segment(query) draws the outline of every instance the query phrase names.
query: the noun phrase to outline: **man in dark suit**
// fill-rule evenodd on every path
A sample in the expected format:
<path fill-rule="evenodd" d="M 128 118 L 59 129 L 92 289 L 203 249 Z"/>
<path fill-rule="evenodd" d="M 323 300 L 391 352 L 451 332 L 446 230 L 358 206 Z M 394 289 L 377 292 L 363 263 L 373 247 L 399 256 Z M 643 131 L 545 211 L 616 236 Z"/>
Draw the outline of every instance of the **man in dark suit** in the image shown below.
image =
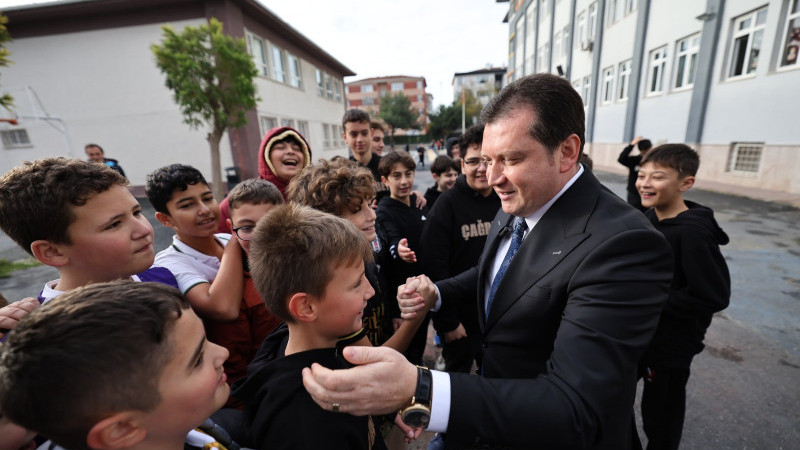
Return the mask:
<path fill-rule="evenodd" d="M 477 301 L 484 349 L 481 377 L 418 370 L 389 351 L 347 348 L 343 355 L 359 367 L 336 372 L 315 366 L 304 371 L 304 384 L 321 407 L 356 414 L 383 413 L 403 407 L 425 395 L 426 380 L 432 379 L 430 431 L 446 431 L 449 447 L 477 444 L 500 447 L 626 449 L 634 446 L 633 409 L 637 362 L 653 336 L 672 274 L 672 257 L 667 243 L 642 215 L 601 185 L 591 172 L 577 163 L 584 146 L 584 113 L 581 99 L 568 82 L 551 74 L 534 74 L 506 86 L 481 113 L 485 127 L 482 154 L 488 165 L 487 176 L 503 205 L 494 220 L 478 266 L 455 277 L 437 283 L 438 296 L 425 278 L 410 281 L 399 298 L 405 316 L 410 316 L 422 297 L 429 304 L 438 297 L 443 302 Z"/>

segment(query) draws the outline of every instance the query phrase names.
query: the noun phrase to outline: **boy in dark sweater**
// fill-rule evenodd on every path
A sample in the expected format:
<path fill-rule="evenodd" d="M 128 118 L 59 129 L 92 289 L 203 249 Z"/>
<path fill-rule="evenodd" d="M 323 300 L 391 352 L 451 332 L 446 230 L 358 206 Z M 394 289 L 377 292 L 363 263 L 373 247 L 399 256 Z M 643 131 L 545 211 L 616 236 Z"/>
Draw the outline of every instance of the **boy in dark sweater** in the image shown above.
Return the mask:
<path fill-rule="evenodd" d="M 284 320 L 287 326 L 280 328 L 264 342 L 257 358 L 248 369 L 248 377 L 235 391 L 234 395 L 245 404 L 243 413 L 245 425 L 250 431 L 250 444 L 262 449 L 282 448 L 305 449 L 358 449 L 383 448 L 382 440 L 377 438 L 370 418 L 338 413 L 339 405 L 334 405 L 333 412 L 321 409 L 303 387 L 301 371 L 315 363 L 331 369 L 348 367 L 336 348 L 339 337 L 361 330 L 363 312 L 368 300 L 375 293 L 365 275 L 365 263 L 372 261 L 372 248 L 350 221 L 293 203 L 276 207 L 260 220 L 250 243 L 251 275 L 258 291 L 272 313 Z"/>
<path fill-rule="evenodd" d="M 425 264 L 425 273 L 434 281 L 439 281 L 459 274 L 477 264 L 483 249 L 492 222 L 500 207 L 500 199 L 489 184 L 486 174 L 486 166 L 481 157 L 481 150 L 484 125 L 477 125 L 467 129 L 459 140 L 459 147 L 466 150 L 462 162 L 463 176 L 458 177 L 453 188 L 443 194 L 430 212 L 423 231 L 421 240 L 422 258 Z M 482 342 L 476 302 L 445 303 L 433 316 L 434 326 L 443 342 L 443 355 L 445 362 L 445 370 L 449 372 L 469 372 L 475 361 L 480 367 Z"/>
<path fill-rule="evenodd" d="M 648 438 L 648 450 L 661 449 L 677 449 L 680 441 L 685 413 L 685 388 L 689 377 L 691 361 L 704 348 L 703 339 L 714 314 L 726 308 L 730 297 L 730 277 L 726 263 L 718 246 L 728 244 L 728 237 L 715 220 L 711 209 L 684 199 L 683 194 L 693 186 L 699 163 L 697 152 L 682 144 L 666 144 L 649 151 L 642 160 L 636 183 L 644 207 L 649 208 L 645 213 L 657 229 L 663 233 L 672 247 L 674 258 L 674 273 L 668 300 L 663 310 L 655 336 L 639 365 L 645 379 L 642 401 L 642 412 L 644 431 Z"/>
<path fill-rule="evenodd" d="M 441 155 L 436 157 L 430 168 L 431 173 L 434 180 L 435 184 L 426 190 L 425 194 L 426 204 L 429 210 L 432 210 L 433 206 L 440 195 L 453 187 L 459 174 L 459 167 L 448 155 Z"/>
<path fill-rule="evenodd" d="M 383 242 L 388 246 L 390 255 L 386 265 L 388 292 L 397 292 L 397 287 L 405 283 L 407 278 L 423 273 L 423 268 L 415 252 L 420 247 L 420 239 L 427 212 L 427 207 L 421 210 L 414 207 L 416 200 L 412 190 L 416 165 L 410 155 L 404 151 L 389 152 L 382 158 L 379 168 L 382 182 L 389 187 L 390 195 L 379 202 L 377 210 L 377 230 Z M 405 353 L 409 361 L 419 365 L 426 343 L 428 322 L 426 318 Z M 396 302 L 390 302 L 391 309 L 390 313 L 399 326 L 399 309 Z"/>

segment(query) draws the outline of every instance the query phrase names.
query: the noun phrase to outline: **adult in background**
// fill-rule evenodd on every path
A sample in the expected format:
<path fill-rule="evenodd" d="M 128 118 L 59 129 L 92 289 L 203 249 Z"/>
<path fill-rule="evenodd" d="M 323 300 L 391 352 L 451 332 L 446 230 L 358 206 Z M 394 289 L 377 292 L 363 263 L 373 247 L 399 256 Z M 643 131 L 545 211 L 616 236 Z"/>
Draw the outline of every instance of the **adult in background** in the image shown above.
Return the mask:
<path fill-rule="evenodd" d="M 642 206 L 641 198 L 636 187 L 636 183 L 641 161 L 645 154 L 652 148 L 652 144 L 650 140 L 641 138 L 643 136 L 637 136 L 623 149 L 618 158 L 618 162 L 629 169 L 627 185 L 627 199 L 628 203 L 643 212 L 647 209 Z M 638 147 L 639 153 L 632 156 L 630 155 L 635 147 Z"/>
<path fill-rule="evenodd" d="M 98 144 L 90 143 L 85 146 L 85 152 L 89 161 L 105 164 L 126 178 L 126 174 L 116 159 L 110 158 L 105 158 L 103 149 Z"/>
<path fill-rule="evenodd" d="M 584 111 L 581 99 L 568 81 L 552 74 L 535 74 L 516 81 L 504 88 L 481 113 L 485 129 L 481 154 L 487 163 L 487 179 L 501 200 L 502 209 L 494 219 L 478 266 L 437 284 L 441 302 L 477 301 L 484 351 L 480 377 L 459 373 L 450 374 L 414 367 L 393 350 L 347 347 L 342 354 L 358 367 L 333 372 L 315 364 L 303 370 L 304 384 L 320 407 L 359 415 L 400 410 L 405 422 L 418 426 L 428 425 L 426 407 L 430 407 L 429 431 L 448 432 L 448 446 L 492 445 L 528 448 L 580 448 L 625 450 L 639 443 L 632 431 L 637 364 L 656 328 L 672 274 L 672 257 L 667 242 L 643 216 L 602 186 L 592 174 L 577 163 L 584 141 Z M 426 277 L 418 277 L 401 288 L 399 299 L 407 317 L 423 297 L 429 303 L 438 296 Z M 417 437 L 421 429 L 410 432 Z"/>

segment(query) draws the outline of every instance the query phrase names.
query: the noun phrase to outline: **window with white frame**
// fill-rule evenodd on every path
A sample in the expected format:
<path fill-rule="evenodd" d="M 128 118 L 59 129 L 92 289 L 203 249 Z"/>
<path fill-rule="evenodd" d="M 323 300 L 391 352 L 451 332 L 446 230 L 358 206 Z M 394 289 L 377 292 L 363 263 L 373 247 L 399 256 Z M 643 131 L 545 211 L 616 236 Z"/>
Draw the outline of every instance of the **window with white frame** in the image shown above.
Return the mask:
<path fill-rule="evenodd" d="M 299 121 L 298 119 L 297 125 L 297 129 L 300 133 L 301 135 L 307 139 L 309 138 L 308 131 L 308 122 L 306 121 Z"/>
<path fill-rule="evenodd" d="M 363 97 L 362 100 L 363 105 L 367 106 L 371 106 L 375 104 L 375 98 L 373 97 Z"/>
<path fill-rule="evenodd" d="M 323 144 L 323 148 L 330 148 L 331 146 L 331 132 L 330 125 L 328 124 L 322 124 L 323 126 L 323 133 L 324 139 Z"/>
<path fill-rule="evenodd" d="M 293 119 L 282 118 L 281 121 L 281 126 L 284 127 L 290 127 L 295 128 L 295 120 Z"/>
<path fill-rule="evenodd" d="M 324 73 L 325 92 L 328 99 L 333 100 L 334 96 L 333 91 L 333 82 L 332 78 L 328 73 Z"/>
<path fill-rule="evenodd" d="M 246 33 L 249 52 L 258 71 L 260 76 L 269 76 L 269 71 L 265 49 L 266 45 L 264 40 L 250 33 Z"/>
<path fill-rule="evenodd" d="M 515 60 L 515 74 L 514 72 L 515 79 L 521 78 L 524 74 L 524 21 L 525 17 L 521 15 L 516 24 L 515 30 L 515 46 L 514 50 Z"/>
<path fill-rule="evenodd" d="M 539 14 L 539 18 L 540 26 L 549 26 L 546 24 L 549 24 L 550 10 L 548 6 L 548 0 L 540 0 L 541 8 Z"/>
<path fill-rule="evenodd" d="M 562 31 L 562 36 L 561 57 L 566 57 L 568 51 L 569 45 L 569 41 L 570 31 L 569 26 L 565 26 Z"/>
<path fill-rule="evenodd" d="M 663 93 L 664 87 L 664 73 L 666 69 L 667 47 L 665 46 L 650 52 L 649 65 L 649 76 L 647 88 L 647 95 L 657 95 Z"/>
<path fill-rule="evenodd" d="M 423 82 L 421 81 L 417 81 L 417 89 L 423 89 Z"/>
<path fill-rule="evenodd" d="M 324 80 L 322 71 L 318 69 L 315 70 L 316 75 L 317 89 L 317 94 L 322 97 L 326 96 L 325 95 Z"/>
<path fill-rule="evenodd" d="M 390 91 L 403 91 L 403 84 L 402 82 L 399 82 L 395 83 L 391 83 L 390 89 L 392 90 Z"/>
<path fill-rule="evenodd" d="M 588 8 L 588 21 L 587 26 L 588 40 L 594 42 L 597 20 L 597 2 L 592 2 Z"/>
<path fill-rule="evenodd" d="M 369 84 L 365 85 L 362 85 L 361 88 L 361 92 L 368 93 L 370 93 L 374 92 L 374 88 L 373 85 Z"/>
<path fill-rule="evenodd" d="M 618 94 L 617 99 L 619 101 L 624 101 L 628 99 L 628 95 L 630 79 L 632 61 L 630 60 L 619 63 L 618 77 L 617 90 Z"/>
<path fill-rule="evenodd" d="M 271 45 L 271 53 L 272 75 L 272 79 L 279 82 L 284 83 L 286 82 L 286 72 L 284 66 L 284 50 L 276 46 Z"/>
<path fill-rule="evenodd" d="M 583 78 L 582 87 L 582 97 L 584 101 L 584 106 L 587 106 L 590 98 L 591 88 L 591 80 L 590 76 L 587 76 Z"/>
<path fill-rule="evenodd" d="M 291 53 L 287 53 L 288 64 L 289 68 L 289 76 L 290 85 L 297 88 L 302 88 L 302 79 L 300 63 L 300 59 Z"/>
<path fill-rule="evenodd" d="M 732 49 L 728 72 L 728 77 L 731 78 L 752 74 L 756 71 L 761 50 L 767 14 L 767 8 L 765 7 L 740 17 L 734 19 L 734 24 L 731 49 Z"/>
<path fill-rule="evenodd" d="M 525 54 L 524 58 L 525 64 L 525 74 L 530 74 L 534 73 L 535 39 L 535 23 L 537 4 L 536 0 L 529 3 L 529 4 L 526 10 L 525 21 L 526 19 L 525 50 Z"/>
<path fill-rule="evenodd" d="M 675 72 L 675 89 L 692 87 L 694 81 L 696 67 L 696 63 L 700 45 L 700 34 L 698 33 L 680 40 L 676 44 L 675 63 L 676 67 Z"/>
<path fill-rule="evenodd" d="M 586 41 L 586 13 L 583 11 L 578 14 L 576 22 L 577 31 L 576 32 L 576 45 L 581 49 Z"/>
<path fill-rule="evenodd" d="M 733 143 L 728 158 L 727 170 L 729 172 L 752 176 L 759 173 L 760 164 L 763 148 L 763 143 Z"/>
<path fill-rule="evenodd" d="M 602 104 L 608 104 L 612 102 L 614 98 L 614 84 L 615 70 L 613 66 L 603 69 L 602 74 L 602 81 L 603 85 L 602 89 Z"/>
<path fill-rule="evenodd" d="M 555 59 L 560 58 L 561 54 L 561 32 L 559 31 L 557 32 L 556 32 L 553 38 L 553 59 Z"/>
<path fill-rule="evenodd" d="M 537 71 L 540 73 L 549 71 L 549 63 L 548 59 L 549 55 L 549 42 L 545 42 L 544 44 L 540 46 L 537 55 Z"/>
<path fill-rule="evenodd" d="M 341 93 L 341 88 L 340 81 L 337 79 L 332 79 L 333 86 L 334 90 L 334 100 L 338 102 L 339 100 L 340 102 L 342 98 Z"/>
<path fill-rule="evenodd" d="M 606 4 L 607 5 L 606 20 L 606 26 L 610 26 L 622 19 L 623 15 L 623 9 L 625 5 L 625 0 L 608 0 Z"/>
<path fill-rule="evenodd" d="M 278 122 L 277 118 L 273 117 L 265 116 L 261 116 L 260 119 L 261 130 L 261 134 L 264 135 L 270 130 L 277 127 Z"/>
<path fill-rule="evenodd" d="M 800 0 L 791 0 L 789 9 L 787 13 L 785 30 L 783 36 L 786 36 L 782 43 L 780 62 L 780 67 L 785 68 L 800 67 L 800 58 L 797 57 L 800 52 Z"/>
<path fill-rule="evenodd" d="M 30 147 L 31 143 L 27 131 L 24 129 L 11 129 L 0 131 L 0 136 L 2 139 L 3 145 L 5 149 L 13 149 Z"/>

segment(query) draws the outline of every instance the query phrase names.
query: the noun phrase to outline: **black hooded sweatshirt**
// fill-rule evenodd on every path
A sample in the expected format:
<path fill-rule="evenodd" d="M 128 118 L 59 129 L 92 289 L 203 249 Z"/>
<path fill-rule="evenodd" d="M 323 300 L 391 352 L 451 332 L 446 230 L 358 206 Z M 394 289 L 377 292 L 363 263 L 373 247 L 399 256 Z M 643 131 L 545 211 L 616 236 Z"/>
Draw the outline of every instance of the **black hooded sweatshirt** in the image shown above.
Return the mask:
<path fill-rule="evenodd" d="M 248 444 L 260 449 L 370 449 L 370 440 L 375 440 L 375 449 L 386 447 L 379 435 L 376 440 L 374 432 L 370 435 L 369 416 L 359 417 L 344 413 L 336 413 L 322 409 L 312 399 L 302 384 L 301 370 L 315 362 L 332 369 L 346 368 L 347 364 L 335 348 L 310 350 L 285 356 L 285 350 L 288 339 L 288 328 L 283 323 L 264 341 L 255 358 L 248 368 L 248 377 L 236 386 L 233 395 L 244 404 L 243 417 L 250 434 Z"/>
<path fill-rule="evenodd" d="M 674 272 L 668 299 L 663 310 L 655 336 L 641 362 L 645 364 L 675 368 L 688 368 L 694 356 L 704 350 L 703 339 L 714 314 L 728 307 L 730 296 L 730 276 L 727 265 L 719 247 L 729 242 L 728 236 L 718 225 L 711 209 L 690 201 L 684 201 L 689 209 L 672 218 L 659 221 L 652 207 L 645 213 L 656 228 L 663 233 L 672 248 L 674 260 Z"/>

